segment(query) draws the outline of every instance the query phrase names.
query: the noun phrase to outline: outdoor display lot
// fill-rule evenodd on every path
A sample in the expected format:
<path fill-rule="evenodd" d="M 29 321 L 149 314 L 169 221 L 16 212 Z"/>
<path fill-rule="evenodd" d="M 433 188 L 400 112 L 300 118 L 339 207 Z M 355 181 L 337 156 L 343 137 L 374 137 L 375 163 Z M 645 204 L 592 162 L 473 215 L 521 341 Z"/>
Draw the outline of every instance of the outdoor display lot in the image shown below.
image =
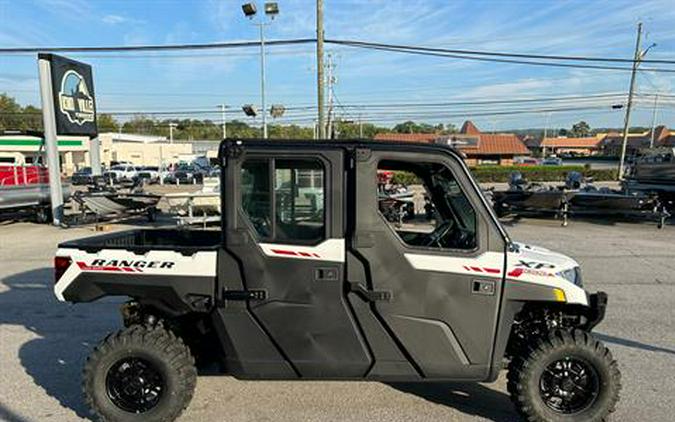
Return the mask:
<path fill-rule="evenodd" d="M 675 385 L 671 370 L 675 365 L 675 228 L 672 224 L 659 231 L 653 223 L 616 223 L 576 220 L 563 229 L 557 220 L 524 219 L 516 222 L 505 221 L 507 229 L 514 239 L 550 248 L 569 255 L 580 261 L 588 290 L 605 290 L 610 296 L 607 318 L 597 329 L 598 336 L 611 348 L 621 367 L 624 387 L 614 421 L 672 421 L 672 395 Z M 88 417 L 80 394 L 80 373 L 86 354 L 100 339 L 120 326 L 116 300 L 72 306 L 57 302 L 52 293 L 52 260 L 56 244 L 64 240 L 94 235 L 89 228 L 61 229 L 27 223 L 0 224 L 0 419 L 12 422 L 33 421 L 72 421 Z M 199 379 L 194 400 L 180 420 L 277 421 L 381 421 L 442 420 L 446 421 L 483 420 L 506 421 L 517 420 L 507 394 L 503 377 L 495 384 L 391 384 L 356 382 L 292 382 L 238 381 L 228 377 L 202 375 Z"/>

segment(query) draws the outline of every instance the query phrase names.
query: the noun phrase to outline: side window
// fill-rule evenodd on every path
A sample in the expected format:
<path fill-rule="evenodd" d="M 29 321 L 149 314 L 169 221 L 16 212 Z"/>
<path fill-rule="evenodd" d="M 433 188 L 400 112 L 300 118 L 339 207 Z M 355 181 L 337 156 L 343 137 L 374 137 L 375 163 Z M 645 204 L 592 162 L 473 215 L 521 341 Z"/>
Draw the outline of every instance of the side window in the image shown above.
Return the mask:
<path fill-rule="evenodd" d="M 270 165 L 268 160 L 248 160 L 242 165 L 241 178 L 241 204 L 243 209 L 261 239 L 270 239 L 272 235 L 271 202 L 270 187 Z"/>
<path fill-rule="evenodd" d="M 315 243 L 325 238 L 325 185 L 324 181 L 325 171 L 320 161 L 308 159 L 277 159 L 273 160 L 247 160 L 242 167 L 241 192 L 241 206 L 261 239 L 283 243 Z"/>
<path fill-rule="evenodd" d="M 475 210 L 462 190 L 460 185 L 448 168 L 441 164 L 397 161 L 382 161 L 378 167 L 378 201 L 379 211 L 404 243 L 409 246 L 442 249 L 454 249 L 471 250 L 477 247 L 477 219 Z"/>

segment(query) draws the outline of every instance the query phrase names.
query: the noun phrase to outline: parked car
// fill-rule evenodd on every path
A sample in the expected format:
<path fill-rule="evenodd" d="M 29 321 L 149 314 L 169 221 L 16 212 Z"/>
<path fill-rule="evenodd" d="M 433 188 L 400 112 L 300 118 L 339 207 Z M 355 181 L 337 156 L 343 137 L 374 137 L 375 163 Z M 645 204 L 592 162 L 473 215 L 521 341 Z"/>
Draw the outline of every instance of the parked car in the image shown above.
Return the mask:
<path fill-rule="evenodd" d="M 106 171 L 103 175 L 105 180 L 115 182 L 129 181 L 133 181 L 139 171 L 134 166 L 130 165 L 114 165 L 110 170 Z"/>
<path fill-rule="evenodd" d="M 205 176 L 206 175 L 204 170 L 195 166 L 191 165 L 182 164 L 175 168 L 173 172 L 172 172 L 164 178 L 165 183 L 170 183 L 191 184 L 202 183 Z"/>
<path fill-rule="evenodd" d="M 545 159 L 542 162 L 543 165 L 552 166 L 561 166 L 563 163 L 562 159 L 558 157 L 549 157 Z"/>
<path fill-rule="evenodd" d="M 93 172 L 91 167 L 85 167 L 75 172 L 71 177 L 71 185 L 82 185 L 93 184 L 94 180 Z"/>
<path fill-rule="evenodd" d="M 540 162 L 538 159 L 530 157 L 519 157 L 514 160 L 514 164 L 518 166 L 535 166 L 540 164 Z"/>
<path fill-rule="evenodd" d="M 159 167 L 155 166 L 147 166 L 139 168 L 135 180 L 138 181 L 142 179 L 148 183 L 158 183 L 160 179 L 160 174 Z"/>

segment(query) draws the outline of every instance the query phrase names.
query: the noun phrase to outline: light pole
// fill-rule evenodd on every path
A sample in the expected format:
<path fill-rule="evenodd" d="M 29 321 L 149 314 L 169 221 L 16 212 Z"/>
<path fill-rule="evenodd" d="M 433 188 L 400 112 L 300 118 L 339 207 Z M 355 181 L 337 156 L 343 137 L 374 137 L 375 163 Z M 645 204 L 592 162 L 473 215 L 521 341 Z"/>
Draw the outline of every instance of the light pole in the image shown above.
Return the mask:
<path fill-rule="evenodd" d="M 253 24 L 259 27 L 260 35 L 260 53 L 261 57 L 260 61 L 261 67 L 261 99 L 262 113 L 263 139 L 267 139 L 268 135 L 266 114 L 265 83 L 265 51 L 264 28 L 271 23 L 264 22 L 261 17 L 260 22 Z M 264 14 L 273 20 L 279 12 L 278 4 L 275 2 L 266 2 L 264 5 Z M 245 16 L 252 20 L 257 13 L 257 9 L 255 3 L 247 3 L 242 5 L 242 9 Z"/>
<path fill-rule="evenodd" d="M 178 126 L 176 123 L 171 122 L 170 124 L 169 122 L 170 140 L 170 144 L 173 144 L 173 129 Z"/>
<path fill-rule="evenodd" d="M 222 133 L 222 139 L 227 139 L 226 122 L 226 105 L 224 104 L 219 104 L 218 106 L 221 110 Z"/>

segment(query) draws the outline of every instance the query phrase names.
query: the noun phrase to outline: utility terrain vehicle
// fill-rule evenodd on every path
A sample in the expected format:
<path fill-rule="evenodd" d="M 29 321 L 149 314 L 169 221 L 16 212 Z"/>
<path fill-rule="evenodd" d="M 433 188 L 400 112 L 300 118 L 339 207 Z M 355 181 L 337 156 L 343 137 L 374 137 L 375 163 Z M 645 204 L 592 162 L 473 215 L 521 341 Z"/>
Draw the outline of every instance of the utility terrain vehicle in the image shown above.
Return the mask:
<path fill-rule="evenodd" d="M 173 420 L 189 405 L 197 375 L 195 362 L 218 358 L 225 373 L 241 379 L 313 379 L 423 382 L 446 381 L 494 381 L 508 361 L 508 389 L 519 412 L 530 421 L 599 421 L 613 411 L 620 391 L 620 372 L 609 350 L 589 333 L 603 319 L 607 301 L 604 292 L 589 294 L 582 287 L 581 271 L 574 260 L 548 250 L 512 242 L 497 220 L 459 154 L 448 146 L 356 141 L 223 141 L 220 148 L 222 211 L 222 226 L 220 231 L 136 230 L 61 243 L 55 258 L 55 295 L 64 302 L 88 302 L 107 296 L 126 296 L 132 299 L 121 308 L 126 328 L 105 338 L 85 363 L 83 385 L 86 402 L 100 419 L 112 421 Z M 395 223 L 384 218 L 378 205 L 378 171 L 393 172 L 412 188 L 418 217 Z"/>

